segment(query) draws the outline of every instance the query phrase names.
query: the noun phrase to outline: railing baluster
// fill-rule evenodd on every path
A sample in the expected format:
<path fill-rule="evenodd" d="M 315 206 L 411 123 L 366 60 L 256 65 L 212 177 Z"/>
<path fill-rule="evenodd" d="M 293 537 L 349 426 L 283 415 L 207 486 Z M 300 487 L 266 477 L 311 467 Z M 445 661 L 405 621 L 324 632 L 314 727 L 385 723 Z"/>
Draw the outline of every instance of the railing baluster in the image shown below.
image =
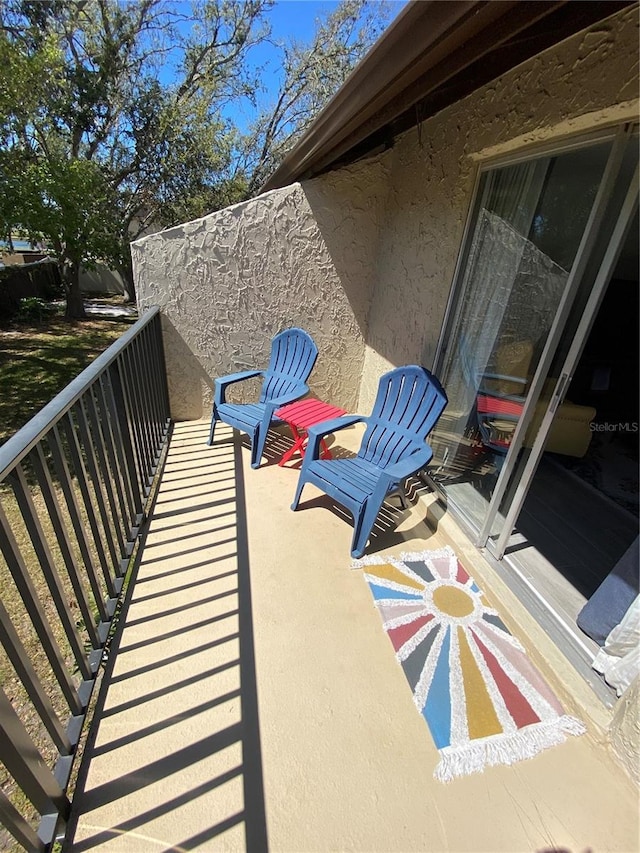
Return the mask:
<path fill-rule="evenodd" d="M 124 487 L 124 479 L 120 470 L 121 458 L 116 450 L 116 444 L 112 427 L 112 414 L 106 400 L 102 383 L 103 376 L 94 385 L 95 398 L 94 403 L 99 416 L 98 426 L 102 436 L 108 462 L 114 484 L 122 521 L 122 526 L 126 539 L 130 539 L 130 532 L 133 526 L 133 511 L 131 506 L 127 504 Z"/>
<path fill-rule="evenodd" d="M 84 564 L 88 580 L 101 621 L 108 621 L 108 616 L 103 599 L 104 595 L 99 583 L 98 576 L 86 543 L 85 534 L 85 527 L 81 520 L 80 514 L 70 474 L 63 451 L 59 430 L 56 424 L 47 437 L 48 444 L 51 450 L 56 473 L 64 495 L 75 536 Z"/>
<path fill-rule="evenodd" d="M 72 749 L 72 745 L 31 662 L 3 604 L 0 601 L 0 638 L 6 653 L 54 743 L 61 754 L 69 754 Z"/>
<path fill-rule="evenodd" d="M 78 401 L 73 409 L 80 435 L 90 476 L 92 482 L 105 537 L 113 565 L 118 567 L 122 558 L 116 547 L 115 535 L 107 509 L 103 489 L 102 480 L 99 473 L 94 446 L 91 437 L 84 407 Z M 121 575 L 120 570 L 116 574 Z"/>
<path fill-rule="evenodd" d="M 38 445 L 35 453 L 31 454 L 31 458 L 40 486 L 63 560 L 88 634 L 94 649 L 99 646 L 100 640 L 94 623 L 94 619 L 86 592 L 80 578 L 80 574 L 72 551 L 67 532 L 48 467 L 41 446 Z"/>
<path fill-rule="evenodd" d="M 42 607 L 32 580 L 28 572 L 22 555 L 7 520 L 3 507 L 0 505 L 0 547 L 27 612 L 49 661 L 51 667 L 70 708 L 73 713 L 78 713 L 83 709 L 74 685 L 66 668 L 64 659 L 48 624 L 42 615 Z"/>
<path fill-rule="evenodd" d="M 160 312 L 158 312 L 154 317 L 152 321 L 155 331 L 154 336 L 154 344 L 156 349 L 158 369 L 157 375 L 161 393 L 160 398 L 163 416 L 163 422 L 166 430 L 170 419 L 170 404 L 167 377 L 166 361 L 162 341 L 162 329 Z"/>
<path fill-rule="evenodd" d="M 26 479 L 20 464 L 8 479 L 12 486 L 15 496 L 50 593 L 52 597 L 78 667 L 84 678 L 92 677 L 87 663 L 82 641 L 76 628 L 75 623 L 68 610 L 67 596 L 55 567 L 55 563 L 36 511 Z"/>
<path fill-rule="evenodd" d="M 144 494 L 152 478 L 152 467 L 150 463 L 151 455 L 148 433 L 145 426 L 145 420 L 143 415 L 141 379 L 137 363 L 133 356 L 132 348 L 123 355 L 129 366 L 129 377 L 130 383 L 128 387 L 129 398 L 132 408 L 137 431 L 140 439 L 142 488 Z"/>
<path fill-rule="evenodd" d="M 123 353 L 112 366 L 113 372 L 117 374 L 119 382 L 119 388 L 122 395 L 123 410 L 135 457 L 135 465 L 133 469 L 137 486 L 138 493 L 142 496 L 144 492 L 144 484 L 145 480 L 143 460 L 142 439 L 138 426 L 135 408 L 130 397 L 130 390 L 132 382 L 128 360 Z"/>
<path fill-rule="evenodd" d="M 119 591 L 115 588 L 114 577 L 110 570 L 95 512 L 95 508 L 91 499 L 88 486 L 88 476 L 78 441 L 78 437 L 71 418 L 71 414 L 69 411 L 61 421 L 66 436 L 71 458 L 71 462 L 76 473 L 77 482 L 80 489 L 93 538 L 93 542 L 97 553 L 108 593 L 111 597 L 115 597 Z"/>
<path fill-rule="evenodd" d="M 121 559 L 126 557 L 126 547 L 121 524 L 117 523 L 123 519 L 119 519 L 118 506 L 114 493 L 109 468 L 106 457 L 102 434 L 99 424 L 99 418 L 92 395 L 88 394 L 82 399 L 83 407 L 87 415 L 91 430 L 91 434 L 98 462 L 98 469 L 101 481 L 104 485 L 111 514 L 113 518 L 114 528 L 119 547 Z"/>
<path fill-rule="evenodd" d="M 47 814 L 53 807 L 66 816 L 68 813 L 70 804 L 53 774 L 43 763 L 36 760 L 25 761 L 24 758 L 36 759 L 37 749 L 27 733 L 3 690 L 0 688 L 0 732 L 3 737 L 1 756 L 4 765 L 21 787 L 24 792 L 41 814 Z"/>
<path fill-rule="evenodd" d="M 158 309 L 152 309 L 17 433 L 0 448 L 0 483 L 10 488 L 0 502 L 0 552 L 17 595 L 7 595 L 0 604 L 0 644 L 10 670 L 9 677 L 22 683 L 17 695 L 30 699 L 16 707 L 0 689 L 0 762 L 9 777 L 0 780 L 0 821 L 25 849 L 48 853 L 71 808 L 66 793 L 86 711 L 128 561 L 145 515 L 146 502 L 168 432 L 169 407 Z M 40 817 L 39 830 L 34 832 L 29 800 Z M 17 519 L 20 539 L 14 534 L 7 512 Z M 31 544 L 23 543 L 23 527 Z"/>
<path fill-rule="evenodd" d="M 0 821 L 23 847 L 27 850 L 45 853 L 45 845 L 19 811 L 13 806 L 11 802 L 0 788 Z"/>
<path fill-rule="evenodd" d="M 145 362 L 140 351 L 142 346 L 141 338 L 138 338 L 131 350 L 131 356 L 135 365 L 141 411 L 145 413 L 149 413 L 148 390 L 146 376 Z M 146 454 L 145 465 L 147 473 L 145 484 L 146 489 L 153 479 L 155 452 L 154 454 L 153 425 L 148 417 L 142 417 L 142 426 L 145 437 Z"/>
<path fill-rule="evenodd" d="M 147 329 L 141 337 L 141 346 L 146 375 L 146 380 L 145 384 L 147 391 L 148 403 L 151 422 L 153 426 L 154 444 L 154 462 L 157 462 L 157 450 L 161 443 L 162 429 L 154 391 L 155 361 L 154 363 L 153 352 L 150 343 L 150 329 Z"/>
<path fill-rule="evenodd" d="M 112 421 L 112 426 L 116 439 L 116 449 L 118 453 L 120 467 L 123 478 L 131 519 L 132 527 L 136 528 L 140 525 L 142 514 L 142 504 L 140 495 L 132 477 L 135 470 L 129 432 L 126 421 L 126 413 L 117 370 L 113 364 L 105 376 L 105 396 L 109 409 Z"/>

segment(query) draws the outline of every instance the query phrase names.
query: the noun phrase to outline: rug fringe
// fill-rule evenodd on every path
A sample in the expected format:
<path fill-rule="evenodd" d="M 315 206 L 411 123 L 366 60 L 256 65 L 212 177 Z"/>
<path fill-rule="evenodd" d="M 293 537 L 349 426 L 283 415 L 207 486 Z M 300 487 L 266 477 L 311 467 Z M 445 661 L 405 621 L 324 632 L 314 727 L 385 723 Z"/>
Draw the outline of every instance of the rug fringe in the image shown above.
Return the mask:
<path fill-rule="evenodd" d="M 460 776 L 483 772 L 486 766 L 507 765 L 533 757 L 545 749 L 566 742 L 566 735 L 582 735 L 586 730 L 584 723 L 568 714 L 551 720 L 540 722 L 510 734 L 497 735 L 481 740 L 473 741 L 461 747 L 446 747 L 440 750 L 441 759 L 434 773 L 434 777 L 440 782 L 448 782 Z"/>
<path fill-rule="evenodd" d="M 456 555 L 453 549 L 449 546 L 444 546 L 438 549 L 408 552 L 401 552 L 399 559 L 402 561 L 436 559 L 440 557 L 455 557 Z"/>
<path fill-rule="evenodd" d="M 423 560 L 441 557 L 450 557 L 455 556 L 455 552 L 448 546 L 444 546 L 443 548 L 435 550 L 427 550 L 416 552 L 401 552 L 400 555 L 382 555 L 376 554 L 351 560 L 351 568 L 359 568 L 374 565 L 381 565 L 408 560 Z"/>

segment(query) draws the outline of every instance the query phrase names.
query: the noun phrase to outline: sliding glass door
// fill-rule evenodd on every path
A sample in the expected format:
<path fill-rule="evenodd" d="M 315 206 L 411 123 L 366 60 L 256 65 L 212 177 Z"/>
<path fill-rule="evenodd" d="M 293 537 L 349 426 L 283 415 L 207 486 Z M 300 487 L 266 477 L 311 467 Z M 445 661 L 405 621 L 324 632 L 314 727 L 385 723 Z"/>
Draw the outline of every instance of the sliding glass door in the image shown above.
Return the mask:
<path fill-rule="evenodd" d="M 485 544 L 490 534 L 504 542 L 509 538 L 504 525 L 513 524 L 513 501 L 522 497 L 519 489 L 532 449 L 549 410 L 562 396 L 557 367 L 563 360 L 558 355 L 572 305 L 589 275 L 589 262 L 603 230 L 603 219 L 611 211 L 612 188 L 618 179 L 631 134 L 623 129 L 574 144 L 572 148 L 484 170 L 481 174 L 435 367 L 451 401 L 431 438 L 435 458 L 430 470 L 432 478 L 458 516 L 474 533 L 477 544 Z"/>
<path fill-rule="evenodd" d="M 556 347 L 549 349 L 550 367 L 544 371 L 547 377 L 535 406 L 524 442 L 513 462 L 513 467 L 494 512 L 487 515 L 483 532 L 489 534 L 489 546 L 495 555 L 501 557 L 508 546 L 519 547 L 519 537 L 512 535 L 520 510 L 543 450 L 548 446 L 557 452 L 579 455 L 582 451 L 574 447 L 583 439 L 578 433 L 584 433 L 584 417 L 596 416 L 596 410 L 563 401 L 609 283 L 620 253 L 634 221 L 637 227 L 638 195 L 638 156 L 636 134 L 625 148 L 621 164 L 609 195 L 605 216 L 588 256 L 589 262 L 576 285 L 575 294 Z M 616 342 L 611 340 L 606 342 L 609 349 L 615 349 Z"/>

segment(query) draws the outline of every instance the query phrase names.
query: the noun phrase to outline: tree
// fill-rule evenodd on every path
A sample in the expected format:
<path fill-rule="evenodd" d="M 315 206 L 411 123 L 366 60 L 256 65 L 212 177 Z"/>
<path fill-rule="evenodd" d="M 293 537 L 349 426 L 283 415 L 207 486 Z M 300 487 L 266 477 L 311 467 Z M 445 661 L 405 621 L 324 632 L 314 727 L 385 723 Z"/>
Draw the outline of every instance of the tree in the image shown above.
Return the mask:
<path fill-rule="evenodd" d="M 283 76 L 277 97 L 261 111 L 244 140 L 238 163 L 246 182 L 248 195 L 253 195 L 262 185 L 325 105 L 341 86 L 357 63 L 361 60 L 389 23 L 393 12 L 391 5 L 381 0 L 370 2 L 366 0 L 341 0 L 326 18 L 317 21 L 314 35 L 307 45 L 294 39 L 281 44 Z"/>
<path fill-rule="evenodd" d="M 0 7 L 0 60 L 10 82 L 0 95 L 0 217 L 5 236 L 15 229 L 32 239 L 45 238 L 57 259 L 66 289 L 68 316 L 84 315 L 79 285 L 79 267 L 101 260 L 127 271 L 128 245 L 151 223 L 162 226 L 201 197 L 216 198 L 232 180 L 229 168 L 234 136 L 221 116 L 221 107 L 229 99 L 247 94 L 255 84 L 247 75 L 244 60 L 248 49 L 268 33 L 262 21 L 270 0 L 202 0 L 184 11 L 184 4 L 147 0 L 124 4 L 113 0 L 10 0 Z M 163 85 L 158 79 L 168 68 L 172 79 Z"/>
<path fill-rule="evenodd" d="M 32 240 L 44 240 L 59 264 L 67 296 L 67 316 L 85 315 L 79 284 L 80 268 L 102 261 L 121 270 L 132 292 L 129 243 L 150 227 L 164 227 L 199 216 L 252 195 L 298 135 L 333 94 L 388 21 L 389 8 L 361 0 L 342 0 L 318 26 L 310 45 L 284 44 L 282 87 L 274 103 L 264 110 L 243 137 L 234 127 L 229 105 L 243 103 L 257 109 L 260 71 L 247 62 L 251 49 L 269 36 L 268 13 L 273 0 L 85 0 L 4 0 L 0 8 L 0 237 L 18 233 Z"/>

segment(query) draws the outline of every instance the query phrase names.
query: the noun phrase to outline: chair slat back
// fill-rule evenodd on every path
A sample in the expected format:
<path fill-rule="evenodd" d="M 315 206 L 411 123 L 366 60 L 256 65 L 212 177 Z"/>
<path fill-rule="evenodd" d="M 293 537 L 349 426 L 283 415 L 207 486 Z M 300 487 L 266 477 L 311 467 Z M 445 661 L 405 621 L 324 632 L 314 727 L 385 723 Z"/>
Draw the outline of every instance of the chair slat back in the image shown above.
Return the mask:
<path fill-rule="evenodd" d="M 375 403 L 357 456 L 382 468 L 399 461 L 419 443 L 423 442 L 436 423 L 447 403 L 447 396 L 438 379 L 425 369 L 415 364 L 395 369 L 381 377 Z"/>
<path fill-rule="evenodd" d="M 304 330 L 297 328 L 291 328 L 280 333 L 273 338 L 270 360 L 265 376 L 261 391 L 260 399 L 261 403 L 277 398 L 295 389 L 300 382 L 306 382 L 317 359 L 318 350 L 313 340 Z"/>

